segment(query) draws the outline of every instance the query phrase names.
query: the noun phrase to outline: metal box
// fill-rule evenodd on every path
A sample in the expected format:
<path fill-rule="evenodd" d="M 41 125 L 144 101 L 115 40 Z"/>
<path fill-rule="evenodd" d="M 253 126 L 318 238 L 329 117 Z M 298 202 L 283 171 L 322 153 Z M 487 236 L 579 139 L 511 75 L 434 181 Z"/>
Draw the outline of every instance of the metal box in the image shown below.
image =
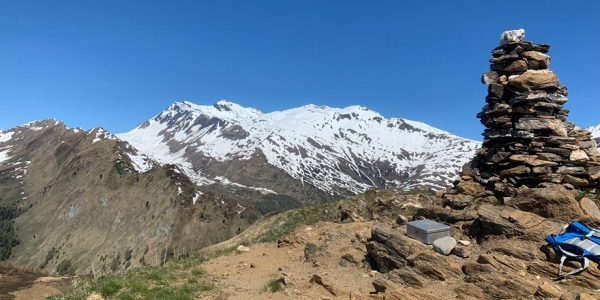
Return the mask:
<path fill-rule="evenodd" d="M 450 226 L 445 225 L 434 221 L 425 219 L 426 220 L 419 220 L 415 221 L 407 222 L 407 236 L 418 240 L 426 244 L 432 244 L 435 240 L 443 237 L 450 236 Z"/>

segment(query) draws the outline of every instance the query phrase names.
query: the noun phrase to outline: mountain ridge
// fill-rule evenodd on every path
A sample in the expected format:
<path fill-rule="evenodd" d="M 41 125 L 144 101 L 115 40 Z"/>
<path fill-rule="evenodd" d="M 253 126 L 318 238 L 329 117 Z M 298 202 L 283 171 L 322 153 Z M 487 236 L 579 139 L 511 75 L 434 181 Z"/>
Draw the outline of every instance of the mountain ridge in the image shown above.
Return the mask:
<path fill-rule="evenodd" d="M 344 108 L 333 108 L 309 104 L 301 107 L 267 113 L 254 108 L 246 108 L 223 99 L 210 107 L 189 102 L 176 102 L 154 117 L 144 122 L 129 132 L 115 135 L 119 138 L 128 142 L 146 157 L 144 166 L 138 157 L 132 158 L 140 172 L 155 162 L 183 164 L 200 185 L 202 164 L 194 163 L 185 152 L 192 149 L 208 160 L 229 161 L 233 159 L 248 160 L 260 150 L 266 161 L 295 179 L 313 185 L 327 193 L 345 195 L 358 193 L 370 187 L 397 188 L 411 189 L 416 187 L 430 189 L 442 188 L 454 179 L 459 168 L 471 158 L 479 142 L 462 138 L 420 122 L 397 118 L 386 119 L 378 113 L 361 106 L 351 106 Z M 225 174 L 210 174 L 214 176 L 226 177 Z M 430 171 L 436 165 L 436 170 Z"/>

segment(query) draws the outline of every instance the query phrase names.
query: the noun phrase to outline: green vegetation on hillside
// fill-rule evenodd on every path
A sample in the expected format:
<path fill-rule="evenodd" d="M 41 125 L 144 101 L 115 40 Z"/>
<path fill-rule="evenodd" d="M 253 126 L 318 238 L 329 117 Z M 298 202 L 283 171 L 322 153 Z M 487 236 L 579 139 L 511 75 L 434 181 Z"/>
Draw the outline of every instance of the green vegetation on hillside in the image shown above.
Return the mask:
<path fill-rule="evenodd" d="M 10 256 L 12 252 L 12 248 L 20 243 L 16 233 L 13 225 L 14 221 L 13 220 L 22 212 L 17 207 L 11 206 L 5 205 L 7 206 L 0 206 L 0 260 L 7 260 Z"/>
<path fill-rule="evenodd" d="M 280 194 L 265 194 L 262 198 L 260 202 L 254 204 L 255 208 L 263 215 L 273 212 L 282 212 L 297 208 L 302 206 L 301 202 L 294 198 L 286 195 Z"/>
<path fill-rule="evenodd" d="M 92 280 L 79 282 L 68 294 L 47 297 L 46 299 L 52 299 L 85 300 L 91 293 L 100 295 L 105 299 L 154 299 L 175 300 L 196 299 L 195 295 L 212 290 L 216 287 L 213 282 L 205 276 L 205 272 L 197 266 L 205 260 L 205 256 L 197 255 L 192 257 L 188 257 L 169 261 L 162 267 L 145 267 L 133 269 L 127 272 L 105 276 Z"/>
<path fill-rule="evenodd" d="M 235 253 L 237 245 L 249 245 L 257 243 L 273 242 L 290 233 L 302 225 L 310 225 L 320 222 L 341 222 L 341 212 L 359 201 L 364 201 L 371 211 L 377 211 L 382 202 L 389 205 L 390 201 L 378 201 L 382 199 L 395 199 L 399 194 L 389 191 L 370 190 L 365 193 L 336 202 L 307 206 L 268 216 L 258 228 L 257 234 L 245 239 L 243 234 L 233 243 L 226 243 L 212 252 L 199 252 L 191 256 L 170 259 L 162 267 L 151 267 L 147 266 L 133 269 L 125 272 L 104 276 L 97 279 L 78 283 L 73 290 L 64 295 L 50 297 L 45 299 L 57 300 L 62 299 L 85 299 L 92 294 L 98 294 L 107 299 L 195 299 L 208 291 L 212 294 L 221 293 L 219 289 L 199 266 L 202 262 L 215 257 Z M 265 290 L 274 291 L 278 289 L 278 282 L 274 281 L 265 286 Z M 377 213 L 391 219 L 396 216 Z"/>

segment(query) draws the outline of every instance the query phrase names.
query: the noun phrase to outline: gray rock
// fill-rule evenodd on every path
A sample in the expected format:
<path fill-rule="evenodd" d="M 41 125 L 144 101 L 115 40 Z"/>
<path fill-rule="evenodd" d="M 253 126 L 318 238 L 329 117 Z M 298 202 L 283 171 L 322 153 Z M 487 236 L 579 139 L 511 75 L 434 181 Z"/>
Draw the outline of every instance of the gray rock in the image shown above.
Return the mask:
<path fill-rule="evenodd" d="M 521 57 L 517 54 L 507 54 L 499 57 L 494 57 L 489 60 L 489 62 L 495 64 L 499 63 L 503 63 L 517 60 Z"/>
<path fill-rule="evenodd" d="M 498 73 L 491 71 L 490 71 L 482 74 L 481 81 L 484 84 L 489 84 L 498 83 L 499 77 L 498 78 Z"/>
<path fill-rule="evenodd" d="M 528 61 L 536 61 L 540 69 L 545 69 L 549 68 L 550 62 L 550 56 L 547 55 L 536 51 L 528 51 L 523 53 L 522 52 L 522 56 L 528 59 Z"/>
<path fill-rule="evenodd" d="M 500 39 L 500 44 L 501 46 L 506 44 L 522 42 L 525 37 L 525 30 L 523 29 L 518 29 L 516 30 L 512 30 L 503 32 Z"/>
<path fill-rule="evenodd" d="M 463 258 L 467 258 L 471 255 L 470 251 L 466 248 L 464 247 L 458 246 L 454 248 L 451 253 L 459 257 Z"/>
<path fill-rule="evenodd" d="M 494 64 L 493 63 L 490 67 L 491 70 L 494 71 L 511 72 L 509 73 L 526 71 L 527 69 L 527 62 L 524 60 L 518 60 L 516 61 L 504 63 Z"/>
<path fill-rule="evenodd" d="M 530 131 L 537 130 L 552 130 L 554 134 L 563 137 L 567 137 L 568 134 L 563 122 L 559 120 L 555 119 L 528 118 L 521 118 L 515 125 L 515 129 Z"/>
<path fill-rule="evenodd" d="M 444 255 L 448 255 L 452 253 L 452 251 L 455 247 L 457 242 L 456 241 L 453 237 L 448 236 L 435 240 L 433 243 L 433 249 L 437 252 Z"/>

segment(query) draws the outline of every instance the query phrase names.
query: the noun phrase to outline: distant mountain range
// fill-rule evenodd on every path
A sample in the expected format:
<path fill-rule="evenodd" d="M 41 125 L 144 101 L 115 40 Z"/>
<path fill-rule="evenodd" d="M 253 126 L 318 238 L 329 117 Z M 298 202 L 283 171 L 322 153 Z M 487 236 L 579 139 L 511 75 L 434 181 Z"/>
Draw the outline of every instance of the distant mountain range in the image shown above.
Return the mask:
<path fill-rule="evenodd" d="M 371 187 L 398 189 L 437 189 L 445 187 L 457 176 L 459 168 L 471 158 L 480 143 L 462 138 L 419 122 L 396 118 L 386 119 L 376 112 L 360 106 L 353 106 L 342 109 L 311 105 L 266 114 L 257 109 L 244 107 L 227 101 L 220 101 L 211 106 L 201 106 L 189 102 L 175 103 L 159 114 L 127 133 L 115 135 L 136 149 L 128 156 L 137 170 L 143 172 L 153 166 L 167 163 L 181 166 L 194 182 L 200 186 L 215 183 L 248 187 L 267 193 L 280 193 L 302 198 L 305 192 L 316 189 L 329 196 L 354 194 Z M 297 181 L 295 185 L 282 184 L 281 177 L 287 177 L 286 181 Z"/>
<path fill-rule="evenodd" d="M 220 100 L 212 106 L 201 106 L 189 102 L 175 103 L 129 132 L 115 135 L 101 128 L 90 129 L 70 128 L 56 120 L 37 121 L 0 131 L 0 228 L 0 260 L 10 259 L 18 265 L 53 271 L 76 271 L 80 274 L 94 271 L 100 274 L 145 264 L 159 264 L 171 255 L 179 255 L 229 238 L 242 231 L 260 216 L 272 211 L 281 211 L 308 204 L 331 201 L 375 187 L 391 189 L 417 189 L 433 190 L 450 186 L 462 166 L 472 158 L 480 142 L 465 139 L 422 123 L 398 118 L 387 119 L 364 107 L 333 108 L 313 105 L 269 113 Z M 589 128 L 600 140 L 600 125 Z"/>

